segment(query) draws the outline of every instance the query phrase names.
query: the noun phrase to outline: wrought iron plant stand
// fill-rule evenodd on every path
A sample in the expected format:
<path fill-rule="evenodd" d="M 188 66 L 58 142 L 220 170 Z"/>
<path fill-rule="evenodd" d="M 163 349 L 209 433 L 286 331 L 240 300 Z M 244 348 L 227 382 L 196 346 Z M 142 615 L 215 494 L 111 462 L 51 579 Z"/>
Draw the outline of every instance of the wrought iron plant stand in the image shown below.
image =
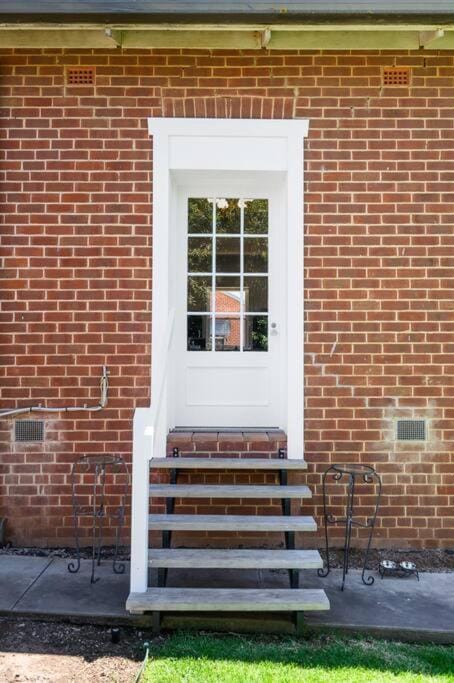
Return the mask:
<path fill-rule="evenodd" d="M 361 577 L 364 585 L 373 585 L 374 577 L 370 575 L 366 577 L 366 572 L 370 570 L 367 563 L 380 502 L 382 485 L 381 479 L 374 469 L 370 466 L 359 464 L 334 464 L 325 471 L 323 477 L 323 508 L 325 532 L 326 558 L 326 567 L 318 570 L 318 576 L 325 577 L 330 573 L 329 542 L 329 525 L 345 525 L 342 583 L 340 590 L 344 589 L 346 576 L 349 570 L 350 550 L 352 531 L 353 527 L 365 528 L 369 530 L 368 540 L 363 565 Z M 340 482 L 344 479 L 347 484 L 347 497 L 344 517 L 337 518 L 328 513 L 326 489 L 327 481 L 330 474 L 335 482 Z M 359 483 L 377 485 L 377 490 L 375 498 L 373 515 L 364 524 L 355 518 L 355 494 Z"/>
<path fill-rule="evenodd" d="M 95 568 L 101 564 L 101 557 L 102 539 L 105 522 L 110 519 L 116 521 L 115 542 L 113 561 L 113 572 L 122 575 L 125 571 L 125 564 L 118 560 L 118 553 L 124 522 L 126 498 L 129 480 L 129 472 L 127 466 L 122 457 L 118 456 L 102 455 L 86 456 L 80 457 L 73 465 L 71 475 L 73 521 L 76 549 L 76 559 L 68 563 L 68 572 L 73 573 L 78 572 L 81 565 L 80 542 L 80 519 L 84 517 L 91 517 L 92 548 L 91 559 L 91 583 L 95 583 L 99 578 L 95 578 Z M 105 486 L 107 473 L 124 475 L 125 484 L 121 486 L 120 503 L 110 511 L 106 504 Z M 91 499 L 89 494 L 82 495 L 78 488 L 78 480 L 86 477 L 90 482 L 83 486 L 90 487 Z M 86 505 L 81 502 L 88 497 L 89 501 Z"/>

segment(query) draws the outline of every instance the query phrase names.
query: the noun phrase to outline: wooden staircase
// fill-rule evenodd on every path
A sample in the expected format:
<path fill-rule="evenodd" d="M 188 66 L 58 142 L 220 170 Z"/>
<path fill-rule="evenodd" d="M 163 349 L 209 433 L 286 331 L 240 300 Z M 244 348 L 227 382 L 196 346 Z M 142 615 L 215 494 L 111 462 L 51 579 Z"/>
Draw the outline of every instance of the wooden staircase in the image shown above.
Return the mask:
<path fill-rule="evenodd" d="M 288 611 L 295 614 L 296 629 L 300 627 L 304 610 L 329 610 L 329 602 L 323 590 L 299 589 L 299 570 L 323 567 L 322 559 L 316 550 L 295 550 L 295 532 L 313 532 L 317 528 L 313 517 L 291 515 L 291 499 L 311 498 L 310 488 L 302 485 L 288 485 L 288 472 L 304 470 L 307 466 L 304 460 L 259 458 L 227 458 L 171 457 L 150 459 L 150 470 L 169 470 L 170 484 L 150 484 L 150 498 L 166 498 L 166 514 L 149 514 L 149 529 L 162 531 L 162 548 L 148 550 L 148 567 L 158 569 L 158 587 L 149 588 L 143 593 L 130 593 L 126 606 L 131 613 L 153 612 L 153 625 L 155 630 L 159 630 L 161 611 L 214 612 L 225 611 L 230 612 Z M 289 589 L 214 588 L 171 588 L 166 586 L 167 574 L 169 568 L 186 568 L 287 569 L 289 573 Z M 284 533 L 286 549 L 235 549 L 171 548 L 172 531 L 198 531 L 256 531 Z M 174 514 L 175 498 L 234 499 L 281 499 L 282 515 L 236 515 Z M 192 469 L 210 470 L 275 471 L 279 476 L 279 485 L 236 485 L 178 484 L 178 472 Z"/>

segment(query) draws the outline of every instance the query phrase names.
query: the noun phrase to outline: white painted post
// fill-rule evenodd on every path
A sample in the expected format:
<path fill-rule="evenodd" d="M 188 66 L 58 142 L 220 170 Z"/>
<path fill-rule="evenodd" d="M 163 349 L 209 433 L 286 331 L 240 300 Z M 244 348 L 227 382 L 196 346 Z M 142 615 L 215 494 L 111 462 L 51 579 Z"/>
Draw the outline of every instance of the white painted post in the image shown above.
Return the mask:
<path fill-rule="evenodd" d="M 132 494 L 131 546 L 130 593 L 144 593 L 148 586 L 148 537 L 149 531 L 148 527 L 149 505 L 149 460 L 152 456 L 154 436 L 152 409 L 148 408 L 137 408 L 134 413 L 133 432 Z"/>
<path fill-rule="evenodd" d="M 303 142 L 308 130 L 307 126 L 303 136 L 299 130 L 290 138 L 288 162 L 287 211 L 288 220 L 287 233 L 288 273 L 287 277 L 288 299 L 287 323 L 288 327 L 287 379 L 288 395 L 287 418 L 287 458 L 304 458 L 304 231 Z"/>
<path fill-rule="evenodd" d="M 151 401 L 163 422 L 167 428 L 167 404 L 158 405 L 163 397 L 167 376 L 167 366 L 164 368 L 168 355 L 168 343 L 167 339 L 170 309 L 169 300 L 169 228 L 170 185 L 168 151 L 168 133 L 162 134 L 160 128 L 159 119 L 149 119 L 149 132 L 153 137 L 153 195 L 152 242 L 153 246 L 152 257 L 152 304 L 151 387 Z M 152 454 L 158 457 L 165 457 L 165 450 L 160 453 Z"/>

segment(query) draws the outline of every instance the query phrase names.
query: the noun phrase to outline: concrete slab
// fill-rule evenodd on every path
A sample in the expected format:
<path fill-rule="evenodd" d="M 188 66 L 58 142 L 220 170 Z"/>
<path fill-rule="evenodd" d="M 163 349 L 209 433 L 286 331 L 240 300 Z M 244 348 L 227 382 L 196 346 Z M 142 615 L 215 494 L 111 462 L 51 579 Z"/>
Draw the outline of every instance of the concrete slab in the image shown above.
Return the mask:
<path fill-rule="evenodd" d="M 333 570 L 325 579 L 318 577 L 316 570 L 305 570 L 300 573 L 300 588 L 324 588 L 330 603 L 330 611 L 305 613 L 305 622 L 309 629 L 338 630 L 413 641 L 422 640 L 454 644 L 454 573 L 420 573 L 420 583 L 415 577 L 401 578 L 380 578 L 377 572 L 370 572 L 376 580 L 372 586 L 365 586 L 361 580 L 361 571 L 350 570 L 344 591 L 340 590 L 342 570 Z M 169 573 L 169 585 L 181 586 L 216 587 L 233 586 L 252 587 L 257 578 L 259 587 L 278 588 L 289 588 L 289 576 L 285 569 L 231 572 L 228 577 L 223 570 L 206 570 L 202 582 L 198 572 L 180 570 Z M 223 615 L 201 617 L 195 614 L 163 615 L 163 625 L 169 628 L 215 628 L 223 630 Z M 265 619 L 263 615 L 260 621 L 256 622 L 255 627 L 258 631 L 266 630 L 273 631 L 270 618 Z M 240 614 L 233 624 L 230 614 L 225 616 L 231 630 L 242 626 Z M 289 617 L 287 627 L 280 632 L 292 632 L 292 624 Z M 285 614 L 277 615 L 281 630 Z M 245 629 L 254 630 L 253 620 Z M 236 579 L 235 585 L 230 581 Z"/>
<path fill-rule="evenodd" d="M 129 591 L 129 567 L 124 575 L 114 574 L 112 570 L 112 562 L 106 560 L 96 570 L 96 576 L 101 579 L 94 584 L 90 584 L 91 568 L 91 561 L 82 559 L 80 571 L 74 574 L 67 572 L 68 559 L 55 558 L 44 572 L 14 608 L 14 613 L 72 617 L 92 617 L 101 618 L 126 617 L 125 604 Z"/>
<path fill-rule="evenodd" d="M 375 583 L 371 586 L 362 585 L 360 571 L 352 570 L 348 576 L 344 592 L 340 592 L 341 570 L 334 570 L 324 579 L 317 576 L 316 570 L 305 570 L 300 573 L 301 588 L 323 588 L 332 604 L 329 612 L 306 612 L 306 625 L 312 629 L 335 629 L 410 640 L 430 640 L 454 644 L 454 573 L 421 573 L 419 584 L 415 577 L 382 579 L 374 571 Z M 111 562 L 105 561 L 97 570 L 100 581 L 90 585 L 91 561 L 82 559 L 80 573 L 70 574 L 67 570 L 67 560 L 16 556 L 0 556 L 0 611 L 4 614 L 31 615 L 41 618 L 73 619 L 80 622 L 127 623 L 145 626 L 150 624 L 149 616 L 132 618 L 124 609 L 129 590 L 129 566 L 124 575 L 114 575 Z M 168 572 L 168 587 L 200 587 L 289 588 L 288 574 L 287 570 L 173 569 Z M 254 615 L 202 614 L 163 614 L 163 626 L 170 628 L 211 628 L 233 630 L 292 632 L 293 626 L 290 614 L 272 614 L 254 619 Z M 152 576 L 152 585 L 156 585 L 156 571 Z"/>
<path fill-rule="evenodd" d="M 50 558 L 45 558 L 21 556 L 0 555 L 0 612 L 9 612 L 21 597 L 38 578 L 51 562 Z"/>
<path fill-rule="evenodd" d="M 368 572 L 376 579 L 372 586 L 365 586 L 361 580 L 361 572 L 357 570 L 350 571 L 343 592 L 340 590 L 342 571 L 334 570 L 325 578 L 319 578 L 313 569 L 301 573 L 302 587 L 324 588 L 330 601 L 331 609 L 326 613 L 307 613 L 307 624 L 313 626 L 339 627 L 343 630 L 353 630 L 379 633 L 383 635 L 408 637 L 412 635 L 445 642 L 454 643 L 454 573 L 421 573 L 419 583 L 415 577 L 397 578 L 386 577 L 382 580 L 376 572 Z"/>

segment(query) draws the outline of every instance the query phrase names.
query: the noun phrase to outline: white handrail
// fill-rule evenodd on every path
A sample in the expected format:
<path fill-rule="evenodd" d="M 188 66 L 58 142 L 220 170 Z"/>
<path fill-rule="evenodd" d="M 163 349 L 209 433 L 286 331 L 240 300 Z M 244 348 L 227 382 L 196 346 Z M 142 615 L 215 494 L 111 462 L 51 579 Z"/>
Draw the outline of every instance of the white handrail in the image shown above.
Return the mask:
<path fill-rule="evenodd" d="M 131 566 L 130 583 L 131 593 L 145 592 L 148 586 L 148 526 L 149 504 L 149 461 L 152 456 L 164 457 L 166 448 L 167 424 L 161 425 L 163 395 L 166 382 L 169 359 L 169 350 L 172 342 L 174 329 L 175 311 L 170 309 L 164 339 L 158 355 L 154 357 L 155 365 L 152 371 L 156 373 L 154 385 L 155 393 L 152 397 L 152 402 L 150 408 L 137 408 L 134 413 L 133 434 L 132 491 L 131 516 Z"/>
<path fill-rule="evenodd" d="M 169 351 L 173 337 L 175 316 L 175 309 L 171 309 L 169 312 L 163 345 L 157 358 L 162 358 L 162 364 L 157 362 L 157 368 L 152 368 L 152 372 L 157 372 L 157 378 L 154 384 L 156 389 L 156 396 L 151 396 L 151 423 L 148 428 L 152 430 L 153 434 L 152 438 L 155 439 L 156 432 L 159 426 L 159 420 L 162 410 L 162 399 L 167 376 L 167 372 L 169 361 Z M 159 458 L 165 456 L 165 442 L 161 451 L 156 454 Z M 149 457 L 155 454 L 154 444 Z"/>

